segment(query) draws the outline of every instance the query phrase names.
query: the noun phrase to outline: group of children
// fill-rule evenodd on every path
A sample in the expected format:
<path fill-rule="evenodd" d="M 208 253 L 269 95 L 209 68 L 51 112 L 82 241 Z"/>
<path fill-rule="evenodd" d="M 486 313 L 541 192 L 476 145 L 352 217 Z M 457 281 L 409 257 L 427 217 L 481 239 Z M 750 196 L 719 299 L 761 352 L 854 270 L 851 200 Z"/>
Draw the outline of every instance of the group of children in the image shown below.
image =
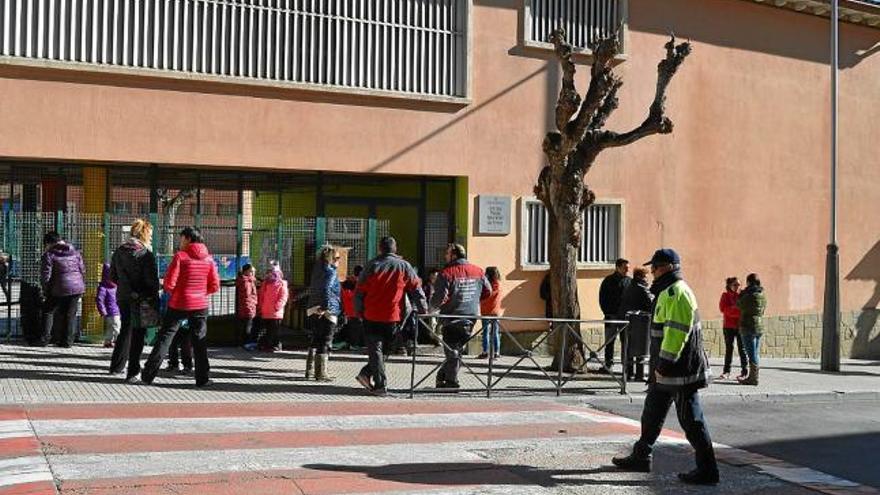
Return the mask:
<path fill-rule="evenodd" d="M 288 284 L 278 263 L 272 260 L 262 280 L 258 282 L 255 268 L 250 264 L 244 265 L 236 280 L 236 316 L 238 337 L 244 348 L 250 351 L 257 350 L 268 352 L 281 351 L 279 332 L 287 303 L 290 299 Z M 110 265 L 105 263 L 95 302 L 97 311 L 104 320 L 104 347 L 112 348 L 121 328 L 120 312 L 116 296 L 116 285 L 109 277 Z M 364 344 L 362 322 L 355 313 L 353 301 L 358 278 L 363 268 L 358 265 L 342 285 L 341 297 L 345 321 L 339 336 L 342 346 L 359 351 Z M 501 316 L 500 271 L 495 267 L 487 267 L 486 275 L 492 286 L 492 295 L 481 303 L 482 316 Z M 497 358 L 500 354 L 500 333 L 497 320 L 483 320 L 482 352 L 478 358 L 486 359 L 493 352 Z M 178 356 L 182 356 L 184 373 L 192 367 L 191 354 L 185 332 L 179 332 L 180 338 L 173 343 L 169 352 L 169 367 L 178 368 Z M 424 283 L 426 295 L 430 299 L 438 270 L 431 270 Z M 167 296 L 163 294 L 161 307 L 163 314 L 167 303 Z M 185 320 L 180 328 L 187 326 Z"/>

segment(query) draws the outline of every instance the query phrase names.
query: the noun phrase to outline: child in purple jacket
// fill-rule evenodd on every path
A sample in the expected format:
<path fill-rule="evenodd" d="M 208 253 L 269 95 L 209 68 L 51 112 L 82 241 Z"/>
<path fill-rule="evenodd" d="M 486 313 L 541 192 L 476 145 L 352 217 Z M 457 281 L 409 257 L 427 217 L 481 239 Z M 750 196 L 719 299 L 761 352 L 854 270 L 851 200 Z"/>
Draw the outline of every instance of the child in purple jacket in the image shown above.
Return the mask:
<path fill-rule="evenodd" d="M 110 263 L 103 264 L 102 280 L 97 289 L 96 302 L 96 308 L 99 313 L 104 319 L 104 347 L 108 348 L 113 347 L 115 339 L 119 334 L 121 327 L 120 311 L 117 302 L 117 286 L 110 278 Z"/>

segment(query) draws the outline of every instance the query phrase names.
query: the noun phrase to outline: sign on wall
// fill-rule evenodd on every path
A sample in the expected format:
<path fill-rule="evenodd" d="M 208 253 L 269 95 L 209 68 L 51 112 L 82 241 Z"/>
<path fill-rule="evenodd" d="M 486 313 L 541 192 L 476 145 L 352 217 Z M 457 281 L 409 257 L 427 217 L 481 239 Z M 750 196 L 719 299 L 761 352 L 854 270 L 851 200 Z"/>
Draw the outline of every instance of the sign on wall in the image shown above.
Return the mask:
<path fill-rule="evenodd" d="M 477 234 L 502 235 L 506 235 L 510 234 L 511 215 L 511 198 L 508 196 L 496 196 L 480 195 L 478 198 L 478 225 Z"/>

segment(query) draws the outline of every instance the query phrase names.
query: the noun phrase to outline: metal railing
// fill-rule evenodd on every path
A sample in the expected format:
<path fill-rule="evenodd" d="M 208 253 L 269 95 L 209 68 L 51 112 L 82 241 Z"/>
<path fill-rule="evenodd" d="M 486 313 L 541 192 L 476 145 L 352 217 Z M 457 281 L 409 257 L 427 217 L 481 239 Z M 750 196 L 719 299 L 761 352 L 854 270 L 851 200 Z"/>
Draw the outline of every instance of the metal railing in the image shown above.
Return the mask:
<path fill-rule="evenodd" d="M 420 356 L 417 345 L 412 346 L 409 398 L 413 398 L 419 387 L 433 376 L 452 359 L 458 359 L 464 371 L 474 378 L 485 388 L 486 397 L 490 397 L 501 381 L 507 379 L 515 370 L 525 370 L 523 363 L 528 363 L 541 373 L 534 375 L 548 380 L 552 388 L 521 387 L 538 390 L 555 390 L 557 396 L 561 395 L 564 387 L 578 375 L 584 372 L 590 363 L 598 363 L 603 372 L 617 383 L 621 394 L 627 394 L 627 368 L 629 361 L 626 344 L 622 346 L 621 359 L 621 374 L 616 374 L 599 356 L 606 348 L 621 338 L 625 339 L 630 325 L 628 320 L 587 320 L 552 318 L 493 316 L 473 316 L 428 314 L 417 316 L 418 324 L 414 326 L 413 342 L 418 342 L 420 331 L 432 332 L 429 320 L 448 321 L 471 320 L 496 321 L 500 336 L 506 336 L 519 351 L 516 361 L 511 365 L 504 364 L 499 367 L 495 359 L 496 349 L 490 349 L 488 356 L 488 367 L 485 373 L 477 372 L 473 366 L 461 357 L 468 344 L 486 331 L 485 325 L 481 328 L 473 330 L 467 338 L 457 348 L 453 348 L 443 339 L 439 340 L 444 352 L 444 359 L 432 367 L 428 373 L 417 379 L 417 366 L 425 364 L 418 361 Z M 525 322 L 550 324 L 531 344 L 523 345 L 514 333 L 503 324 L 510 322 Z M 561 342 L 554 354 L 558 361 L 553 368 L 543 366 L 535 359 L 537 349 L 558 335 Z M 593 326 L 600 325 L 612 325 L 613 331 L 597 346 L 591 346 L 580 334 L 581 325 Z M 565 369 L 568 354 L 572 345 L 576 346 L 574 350 L 580 354 L 581 362 L 577 367 Z M 578 387 L 580 391 L 594 390 L 598 387 Z"/>

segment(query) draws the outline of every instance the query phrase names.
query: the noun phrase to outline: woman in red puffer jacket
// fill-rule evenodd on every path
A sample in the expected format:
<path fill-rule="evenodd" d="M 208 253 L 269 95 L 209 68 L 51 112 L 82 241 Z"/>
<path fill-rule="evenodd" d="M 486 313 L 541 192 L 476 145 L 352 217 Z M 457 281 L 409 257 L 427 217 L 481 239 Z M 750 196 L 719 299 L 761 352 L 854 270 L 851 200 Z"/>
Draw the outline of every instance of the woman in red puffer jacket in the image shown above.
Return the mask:
<path fill-rule="evenodd" d="M 739 330 L 740 311 L 737 306 L 740 283 L 736 277 L 730 277 L 726 279 L 726 288 L 720 299 L 719 308 L 723 315 L 723 331 L 725 342 L 725 353 L 723 373 L 719 377 L 719 379 L 726 379 L 730 378 L 733 349 L 734 341 L 739 354 L 741 366 L 741 377 L 747 376 L 747 366 L 748 362 L 742 342 Z"/>
<path fill-rule="evenodd" d="M 239 331 L 239 340 L 241 344 L 246 346 L 254 341 L 253 334 L 253 322 L 257 315 L 258 299 L 258 293 L 256 284 L 255 269 L 251 264 L 245 264 L 237 278 L 236 283 L 236 295 L 237 299 L 236 310 L 236 315 Z"/>

